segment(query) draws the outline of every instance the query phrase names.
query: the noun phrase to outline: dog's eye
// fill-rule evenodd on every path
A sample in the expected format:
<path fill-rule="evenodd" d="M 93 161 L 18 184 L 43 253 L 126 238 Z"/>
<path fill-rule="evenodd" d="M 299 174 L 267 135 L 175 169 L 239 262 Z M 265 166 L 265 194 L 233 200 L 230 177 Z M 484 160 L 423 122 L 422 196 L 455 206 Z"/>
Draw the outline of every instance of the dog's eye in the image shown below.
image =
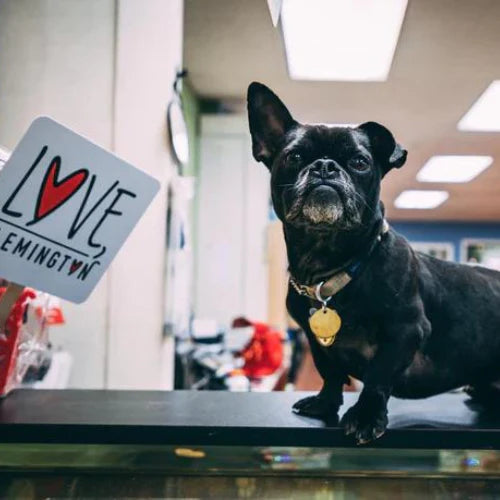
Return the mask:
<path fill-rule="evenodd" d="M 361 170 L 366 169 L 369 165 L 368 160 L 363 157 L 354 157 L 356 158 L 352 158 L 349 162 L 349 165 L 353 168 Z"/>
<path fill-rule="evenodd" d="M 299 165 L 302 161 L 302 156 L 298 153 L 292 153 L 288 155 L 287 160 L 287 164 L 291 166 L 295 166 Z"/>

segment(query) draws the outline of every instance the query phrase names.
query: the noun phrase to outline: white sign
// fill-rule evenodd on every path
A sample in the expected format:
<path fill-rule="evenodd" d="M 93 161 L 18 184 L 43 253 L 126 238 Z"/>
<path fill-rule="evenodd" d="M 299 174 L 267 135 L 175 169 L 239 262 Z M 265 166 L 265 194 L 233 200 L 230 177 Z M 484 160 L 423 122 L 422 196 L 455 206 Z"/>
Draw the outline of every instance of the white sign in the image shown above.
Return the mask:
<path fill-rule="evenodd" d="M 77 303 L 83 302 L 90 294 L 137 222 L 159 189 L 160 182 L 49 118 L 41 117 L 34 121 L 0 173 L 0 276 L 10 281 L 38 289 Z"/>

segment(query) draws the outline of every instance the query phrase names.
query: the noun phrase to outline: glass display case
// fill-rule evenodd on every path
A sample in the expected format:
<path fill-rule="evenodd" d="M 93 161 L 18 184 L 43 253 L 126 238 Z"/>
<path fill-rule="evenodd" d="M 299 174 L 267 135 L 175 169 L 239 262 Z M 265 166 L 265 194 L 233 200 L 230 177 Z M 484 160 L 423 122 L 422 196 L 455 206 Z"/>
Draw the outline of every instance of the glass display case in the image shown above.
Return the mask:
<path fill-rule="evenodd" d="M 170 392 L 88 391 L 38 391 L 20 390 L 0 402 L 0 498 L 81 497 L 146 498 L 381 498 L 499 498 L 500 491 L 500 433 L 495 424 L 495 416 L 472 407 L 463 394 L 447 394 L 420 401 L 390 401 L 390 428 L 380 440 L 363 447 L 356 446 L 338 427 L 327 427 L 319 421 L 293 415 L 289 409 L 299 395 L 295 393 L 239 393 L 180 391 Z M 351 405 L 356 395 L 346 394 L 346 406 Z"/>

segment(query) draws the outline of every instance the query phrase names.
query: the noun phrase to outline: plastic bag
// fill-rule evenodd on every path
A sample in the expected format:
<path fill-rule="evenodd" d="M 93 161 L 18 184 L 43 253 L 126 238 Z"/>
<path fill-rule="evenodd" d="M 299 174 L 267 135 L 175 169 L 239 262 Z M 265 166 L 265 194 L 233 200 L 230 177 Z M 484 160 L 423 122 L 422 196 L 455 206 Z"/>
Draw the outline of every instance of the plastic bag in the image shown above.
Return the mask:
<path fill-rule="evenodd" d="M 48 329 L 49 324 L 59 323 L 63 321 L 62 314 L 59 307 L 53 303 L 50 295 L 25 288 L 17 299 L 10 311 L 3 332 L 0 332 L 0 396 L 5 396 L 13 389 L 21 384 L 28 370 L 37 371 L 47 360 L 47 353 L 49 348 Z M 0 299 L 6 291 L 6 287 L 0 287 Z"/>

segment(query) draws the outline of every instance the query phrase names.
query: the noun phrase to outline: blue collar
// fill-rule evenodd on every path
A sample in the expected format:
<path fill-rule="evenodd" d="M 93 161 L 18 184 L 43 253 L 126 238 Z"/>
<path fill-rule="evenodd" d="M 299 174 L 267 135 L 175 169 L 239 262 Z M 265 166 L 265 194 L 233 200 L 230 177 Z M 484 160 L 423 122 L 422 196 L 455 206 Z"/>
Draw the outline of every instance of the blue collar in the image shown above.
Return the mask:
<path fill-rule="evenodd" d="M 389 225 L 384 218 L 382 229 L 380 233 L 371 245 L 369 249 L 358 259 L 351 263 L 344 269 L 336 273 L 327 280 L 321 282 L 315 285 L 309 286 L 299 284 L 293 277 L 290 277 L 290 283 L 297 293 L 326 304 L 331 298 L 351 282 L 362 270 L 368 261 L 370 256 L 384 236 L 389 230 Z"/>

